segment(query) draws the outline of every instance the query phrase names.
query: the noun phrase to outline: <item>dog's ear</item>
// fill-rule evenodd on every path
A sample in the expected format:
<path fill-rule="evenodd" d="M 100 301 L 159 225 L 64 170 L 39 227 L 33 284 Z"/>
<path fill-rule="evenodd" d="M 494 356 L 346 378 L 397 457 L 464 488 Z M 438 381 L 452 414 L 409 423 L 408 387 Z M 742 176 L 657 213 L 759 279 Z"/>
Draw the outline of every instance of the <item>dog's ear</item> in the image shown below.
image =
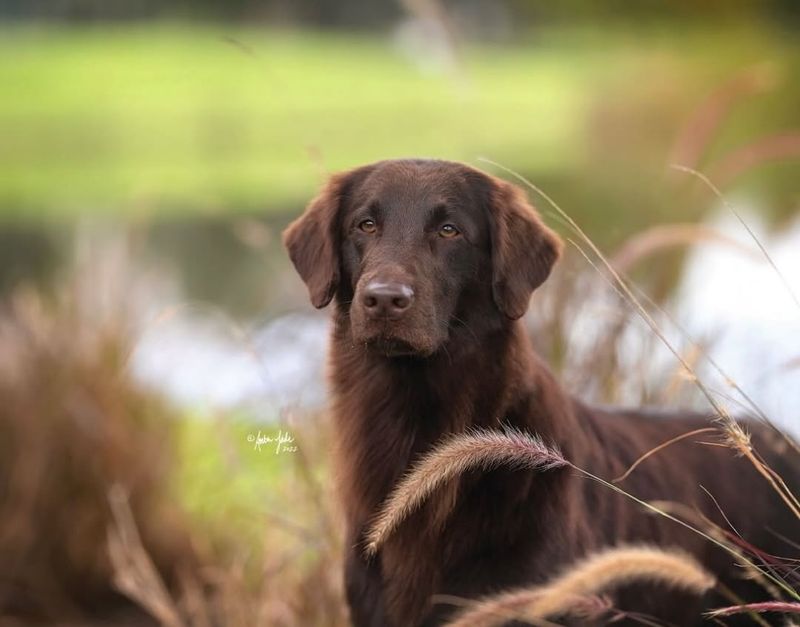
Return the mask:
<path fill-rule="evenodd" d="M 531 293 L 544 282 L 560 255 L 562 244 L 558 236 L 543 223 L 539 215 L 528 201 L 523 191 L 516 186 L 496 178 L 492 177 L 489 205 L 492 242 L 492 256 L 493 272 L 492 285 L 494 301 L 501 312 L 514 321 L 526 313 Z"/>
<path fill-rule="evenodd" d="M 337 227 L 337 219 L 347 173 L 332 175 L 320 192 L 309 204 L 304 213 L 287 227 L 283 234 L 283 242 L 298 273 L 307 286 L 312 304 L 318 309 L 328 305 L 336 292 L 339 282 L 339 250 Z"/>

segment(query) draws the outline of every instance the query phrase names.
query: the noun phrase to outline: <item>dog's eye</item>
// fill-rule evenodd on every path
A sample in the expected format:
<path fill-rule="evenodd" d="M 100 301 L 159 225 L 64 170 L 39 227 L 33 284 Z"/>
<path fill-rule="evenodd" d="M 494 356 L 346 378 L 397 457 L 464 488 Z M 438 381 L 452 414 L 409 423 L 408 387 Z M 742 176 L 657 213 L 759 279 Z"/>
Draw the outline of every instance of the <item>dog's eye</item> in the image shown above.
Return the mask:
<path fill-rule="evenodd" d="M 358 224 L 358 229 L 367 234 L 372 234 L 376 232 L 377 226 L 374 220 L 370 219 L 365 219 Z"/>
<path fill-rule="evenodd" d="M 452 238 L 460 234 L 457 228 L 451 224 L 444 224 L 439 230 L 439 235 L 444 238 Z"/>

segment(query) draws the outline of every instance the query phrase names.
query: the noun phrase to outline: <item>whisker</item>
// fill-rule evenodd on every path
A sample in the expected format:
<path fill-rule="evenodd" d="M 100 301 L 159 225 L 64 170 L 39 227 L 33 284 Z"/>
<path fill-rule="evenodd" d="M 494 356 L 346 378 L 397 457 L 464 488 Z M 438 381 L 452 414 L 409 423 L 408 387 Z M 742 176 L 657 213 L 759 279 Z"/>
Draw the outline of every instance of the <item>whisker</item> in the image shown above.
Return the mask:
<path fill-rule="evenodd" d="M 451 319 L 459 324 L 468 331 L 469 331 L 475 340 L 478 341 L 480 340 L 474 330 L 469 326 L 467 322 L 455 315 L 451 315 Z"/>

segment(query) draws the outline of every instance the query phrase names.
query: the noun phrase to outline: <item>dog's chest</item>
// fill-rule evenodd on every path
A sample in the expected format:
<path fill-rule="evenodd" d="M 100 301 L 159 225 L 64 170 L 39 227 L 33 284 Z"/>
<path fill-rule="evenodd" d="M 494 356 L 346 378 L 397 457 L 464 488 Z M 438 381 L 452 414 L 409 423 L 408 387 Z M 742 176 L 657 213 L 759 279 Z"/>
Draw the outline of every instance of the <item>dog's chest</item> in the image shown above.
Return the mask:
<path fill-rule="evenodd" d="M 440 595 L 474 598 L 490 591 L 485 582 L 491 582 L 491 586 L 510 586 L 529 581 L 536 571 L 537 541 L 544 538 L 536 529 L 534 502 L 527 503 L 527 477 L 519 475 L 514 483 L 520 494 L 508 495 L 508 474 L 500 470 L 479 478 L 469 477 L 449 485 L 438 492 L 431 501 L 408 519 L 387 542 L 381 551 L 382 586 L 388 612 L 399 624 L 412 625 L 432 616 L 444 617 L 453 605 L 431 603 L 432 597 Z"/>

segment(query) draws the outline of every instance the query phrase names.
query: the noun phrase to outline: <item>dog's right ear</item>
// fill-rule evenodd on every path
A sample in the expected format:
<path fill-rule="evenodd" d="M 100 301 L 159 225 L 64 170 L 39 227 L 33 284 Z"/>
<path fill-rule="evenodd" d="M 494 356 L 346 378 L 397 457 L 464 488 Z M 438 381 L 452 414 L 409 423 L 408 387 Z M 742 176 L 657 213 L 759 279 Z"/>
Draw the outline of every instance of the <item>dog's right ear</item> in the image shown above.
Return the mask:
<path fill-rule="evenodd" d="M 339 282 L 339 271 L 337 219 L 347 173 L 333 175 L 317 196 L 310 202 L 302 216 L 291 223 L 283 233 L 283 242 L 298 273 L 307 286 L 312 304 L 318 309 L 328 305 L 336 292 Z"/>

